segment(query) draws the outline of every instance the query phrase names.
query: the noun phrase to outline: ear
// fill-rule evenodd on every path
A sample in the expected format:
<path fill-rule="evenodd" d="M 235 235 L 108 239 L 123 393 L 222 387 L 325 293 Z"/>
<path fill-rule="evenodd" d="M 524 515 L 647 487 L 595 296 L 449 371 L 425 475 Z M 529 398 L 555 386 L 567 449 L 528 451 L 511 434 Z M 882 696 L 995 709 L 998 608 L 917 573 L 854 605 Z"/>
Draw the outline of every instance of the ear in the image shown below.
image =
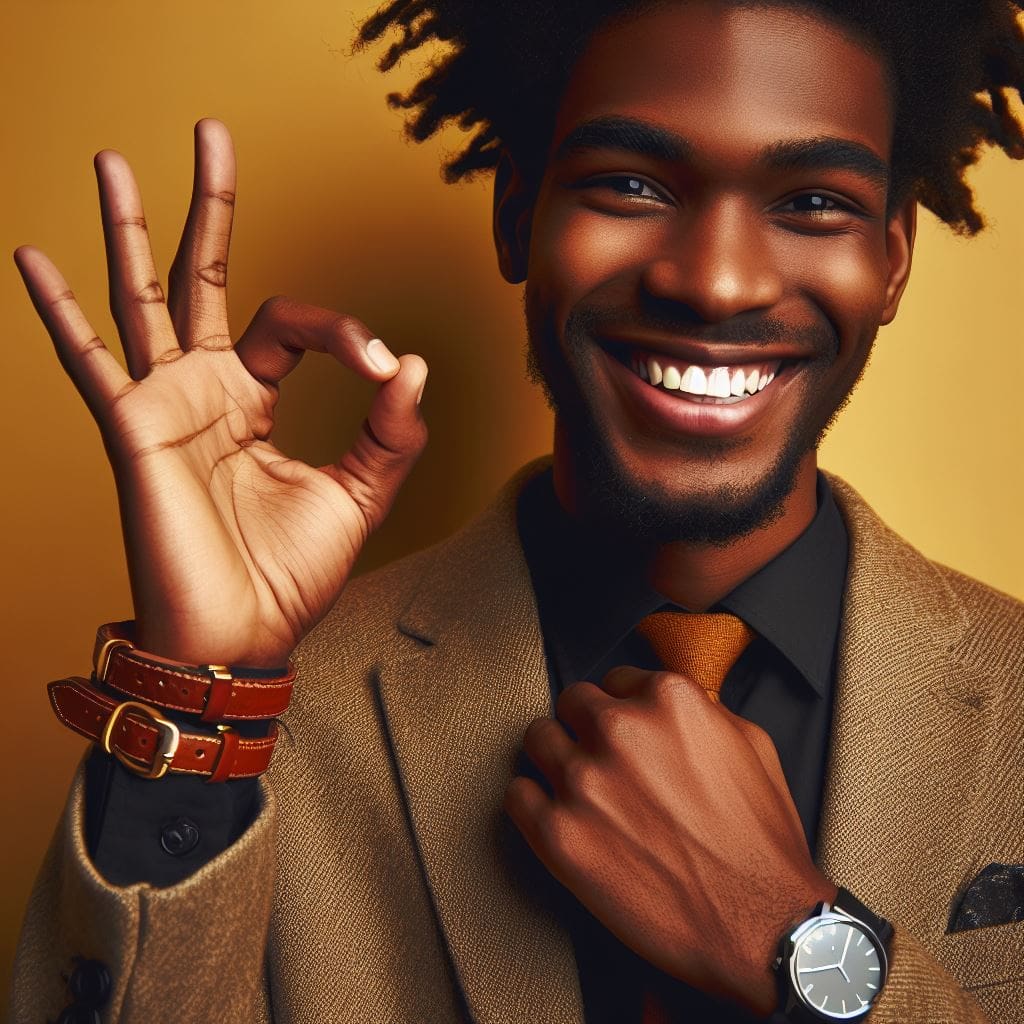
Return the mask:
<path fill-rule="evenodd" d="M 493 215 L 493 233 L 500 271 L 505 280 L 513 284 L 525 281 L 527 273 L 530 231 L 535 191 L 528 183 L 525 176 L 508 152 L 504 149 L 495 172 Z"/>
<path fill-rule="evenodd" d="M 900 301 L 909 279 L 917 224 L 917 200 L 911 197 L 906 200 L 889 219 L 886 230 L 886 245 L 889 269 L 885 298 L 885 303 L 880 322 L 882 326 L 888 324 L 895 318 Z"/>

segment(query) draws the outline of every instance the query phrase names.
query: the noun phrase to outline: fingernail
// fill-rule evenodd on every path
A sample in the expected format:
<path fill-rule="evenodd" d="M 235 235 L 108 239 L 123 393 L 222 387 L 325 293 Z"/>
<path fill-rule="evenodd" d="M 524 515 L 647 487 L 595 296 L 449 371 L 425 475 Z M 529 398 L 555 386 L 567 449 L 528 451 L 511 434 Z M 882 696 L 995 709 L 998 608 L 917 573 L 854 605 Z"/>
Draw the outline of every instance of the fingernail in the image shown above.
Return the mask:
<path fill-rule="evenodd" d="M 396 358 L 379 338 L 373 338 L 366 344 L 366 354 L 375 367 L 383 372 L 393 372 L 399 369 L 400 364 Z"/>
<path fill-rule="evenodd" d="M 419 405 L 423 395 L 425 387 L 426 381 L 426 375 L 421 383 L 416 399 L 416 404 Z"/>

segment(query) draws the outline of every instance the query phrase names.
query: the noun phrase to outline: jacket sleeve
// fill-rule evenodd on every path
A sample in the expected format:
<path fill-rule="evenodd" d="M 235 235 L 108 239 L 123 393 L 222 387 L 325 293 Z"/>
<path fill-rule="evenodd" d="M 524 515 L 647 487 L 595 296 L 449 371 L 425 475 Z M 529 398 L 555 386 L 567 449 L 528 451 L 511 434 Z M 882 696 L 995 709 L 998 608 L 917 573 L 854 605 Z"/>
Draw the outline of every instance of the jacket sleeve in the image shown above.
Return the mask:
<path fill-rule="evenodd" d="M 1019 1024 L 1024 1021 L 1024 1003 L 1018 1003 L 1015 1011 L 1009 1004 L 994 1003 L 986 1008 L 953 977 L 911 933 L 895 925 L 890 953 L 890 969 L 887 981 L 877 1002 L 868 1017 L 870 1024 Z M 985 1000 L 984 989 L 977 994 Z"/>
<path fill-rule="evenodd" d="M 145 882 L 121 886 L 111 884 L 99 872 L 87 853 L 85 838 L 85 773 L 83 764 L 73 782 L 67 805 L 30 897 L 15 960 L 10 1019 L 16 1024 L 54 1020 L 73 1002 L 67 980 L 80 960 L 99 961 L 109 974 L 110 988 L 101 1008 L 101 1020 L 129 1024 L 168 1019 L 269 1022 L 264 962 L 275 877 L 275 803 L 269 784 L 262 779 L 255 817 L 240 838 L 194 873 L 172 886 L 157 888 Z"/>

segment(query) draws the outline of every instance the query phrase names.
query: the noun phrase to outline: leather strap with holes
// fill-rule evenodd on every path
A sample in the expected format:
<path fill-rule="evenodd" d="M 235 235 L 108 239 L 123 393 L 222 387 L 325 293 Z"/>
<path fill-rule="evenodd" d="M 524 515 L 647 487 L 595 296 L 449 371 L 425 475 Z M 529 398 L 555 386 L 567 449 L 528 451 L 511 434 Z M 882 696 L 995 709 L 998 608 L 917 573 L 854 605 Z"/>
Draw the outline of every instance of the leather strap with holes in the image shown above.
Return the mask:
<path fill-rule="evenodd" d="M 79 677 L 72 677 L 49 683 L 48 692 L 54 712 L 62 723 L 87 738 L 99 743 L 132 771 L 147 778 L 158 778 L 167 772 L 205 776 L 210 783 L 259 775 L 268 768 L 279 732 L 275 723 L 270 724 L 268 736 L 258 738 L 242 737 L 229 726 L 220 725 L 215 735 L 189 732 L 164 718 L 159 709 L 133 701 L 119 701 L 97 689 L 91 682 Z"/>
<path fill-rule="evenodd" d="M 205 722 L 270 719 L 281 715 L 289 704 L 296 672 L 291 662 L 279 675 L 268 678 L 239 677 L 223 665 L 185 666 L 135 648 L 133 622 L 107 623 L 98 628 L 93 660 L 95 677 L 98 682 L 132 699 L 171 710 L 196 714 Z"/>

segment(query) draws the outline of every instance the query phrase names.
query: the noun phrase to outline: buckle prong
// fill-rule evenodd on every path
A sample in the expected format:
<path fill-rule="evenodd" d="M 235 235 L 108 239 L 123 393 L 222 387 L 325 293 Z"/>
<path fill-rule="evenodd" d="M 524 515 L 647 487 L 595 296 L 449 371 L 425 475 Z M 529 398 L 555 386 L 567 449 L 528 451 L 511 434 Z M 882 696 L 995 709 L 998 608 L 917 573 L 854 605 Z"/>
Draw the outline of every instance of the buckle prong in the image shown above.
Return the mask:
<path fill-rule="evenodd" d="M 98 682 L 105 683 L 112 653 L 118 648 L 126 647 L 133 650 L 134 644 L 125 638 L 110 638 L 103 642 L 96 655 L 94 667 L 94 672 Z"/>
<path fill-rule="evenodd" d="M 180 731 L 177 725 L 158 714 L 156 710 L 148 705 L 133 701 L 125 701 L 116 706 L 107 720 L 101 739 L 103 749 L 114 756 L 127 768 L 136 774 L 148 779 L 159 779 L 165 775 L 178 748 L 180 737 Z M 135 711 L 141 713 L 157 727 L 159 737 L 154 754 L 153 762 L 149 765 L 143 765 L 113 746 L 111 741 L 114 727 L 120 718 L 127 711 Z"/>

